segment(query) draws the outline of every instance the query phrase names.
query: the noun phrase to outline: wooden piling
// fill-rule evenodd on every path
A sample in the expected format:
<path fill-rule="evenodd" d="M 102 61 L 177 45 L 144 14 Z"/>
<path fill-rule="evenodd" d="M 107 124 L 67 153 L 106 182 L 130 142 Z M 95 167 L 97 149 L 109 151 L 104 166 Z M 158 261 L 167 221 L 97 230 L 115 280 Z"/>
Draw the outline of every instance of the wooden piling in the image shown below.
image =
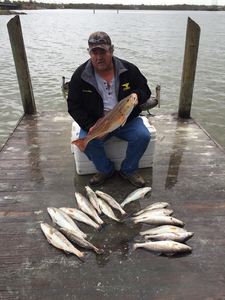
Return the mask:
<path fill-rule="evenodd" d="M 198 49 L 199 45 L 200 33 L 200 29 L 199 25 L 192 20 L 192 19 L 188 17 L 186 37 L 185 53 L 184 54 L 183 70 L 181 83 L 180 98 L 179 103 L 178 116 L 182 118 L 189 118 L 190 116 L 192 101 L 193 92 L 195 76 L 197 60 Z"/>
<path fill-rule="evenodd" d="M 22 32 L 20 20 L 19 16 L 16 16 L 10 20 L 7 24 L 8 31 L 12 50 L 13 55 L 15 64 L 18 81 L 22 100 L 24 110 L 25 114 L 36 114 L 36 107 L 33 92 L 31 81 L 25 49 Z"/>

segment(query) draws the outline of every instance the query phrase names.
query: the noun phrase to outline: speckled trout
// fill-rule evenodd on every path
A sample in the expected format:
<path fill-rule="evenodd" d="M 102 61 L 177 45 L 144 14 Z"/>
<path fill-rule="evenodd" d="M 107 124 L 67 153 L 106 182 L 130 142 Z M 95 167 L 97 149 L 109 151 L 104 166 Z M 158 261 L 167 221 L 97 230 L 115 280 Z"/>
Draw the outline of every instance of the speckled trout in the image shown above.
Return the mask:
<path fill-rule="evenodd" d="M 164 202 L 158 202 L 154 203 L 148 206 L 141 210 L 136 213 L 132 214 L 135 216 L 137 216 L 145 212 L 145 211 L 159 209 L 164 208 L 170 205 L 168 204 L 170 203 Z"/>
<path fill-rule="evenodd" d="M 122 208 L 129 203 L 138 199 L 143 199 L 146 193 L 150 192 L 151 191 L 151 187 L 142 187 L 144 188 L 139 188 L 134 191 L 127 196 L 124 201 L 120 204 Z"/>
<path fill-rule="evenodd" d="M 123 217 L 124 216 L 128 214 L 122 209 L 122 208 L 118 202 L 117 204 L 117 201 L 112 197 L 110 195 L 98 190 L 96 190 L 95 193 L 107 202 L 108 202 L 109 205 L 114 208 L 118 210 L 119 210 Z"/>
<path fill-rule="evenodd" d="M 104 222 L 99 216 L 93 206 L 86 197 L 84 197 L 81 193 L 75 192 L 75 198 L 76 198 L 79 209 L 83 211 L 85 213 L 92 217 L 98 224 L 103 225 L 104 223 Z"/>
<path fill-rule="evenodd" d="M 61 232 L 66 236 L 73 242 L 82 247 L 88 249 L 92 249 L 98 254 L 103 254 L 104 252 L 104 250 L 96 247 L 92 244 L 86 240 L 80 235 L 75 232 L 64 228 L 60 228 Z"/>
<path fill-rule="evenodd" d="M 193 232 L 166 232 L 168 233 L 155 234 L 151 234 L 145 235 L 145 240 L 159 240 L 157 241 L 164 240 L 172 240 L 177 242 L 181 242 L 181 243 L 186 241 L 191 238 L 194 234 Z"/>
<path fill-rule="evenodd" d="M 157 252 L 161 254 L 172 255 L 176 253 L 189 252 L 193 251 L 191 250 L 193 249 L 185 244 L 183 244 L 178 242 L 170 241 L 172 240 L 169 240 L 165 241 L 150 242 L 142 243 L 135 243 L 130 246 L 131 251 L 132 250 L 136 250 L 138 248 L 143 248 L 150 251 Z"/>
<path fill-rule="evenodd" d="M 78 139 L 79 140 L 72 141 L 72 144 L 75 144 L 80 150 L 82 152 L 84 151 L 88 143 L 88 142 L 97 137 L 110 132 L 125 124 L 127 119 L 134 107 L 135 101 L 136 101 L 136 97 L 132 94 L 122 100 L 106 115 L 98 120 L 93 127 L 86 137 Z"/>
<path fill-rule="evenodd" d="M 95 229 L 100 231 L 102 229 L 101 225 L 100 225 L 96 223 L 83 212 L 82 211 L 75 208 L 72 208 L 62 207 L 59 209 L 63 211 L 67 214 L 73 219 L 87 224 L 95 228 Z"/>
<path fill-rule="evenodd" d="M 69 215 L 68 215 L 63 211 L 54 207 L 47 207 L 47 210 L 51 217 L 54 224 L 56 224 L 61 227 L 69 229 L 77 232 L 85 238 L 87 237 L 87 234 L 86 234 L 80 230 L 80 229 L 71 218 Z"/>
<path fill-rule="evenodd" d="M 131 221 L 135 224 L 140 223 L 146 223 L 152 225 L 173 225 L 182 227 L 184 226 L 184 222 L 180 220 L 170 216 L 162 215 L 154 215 L 154 214 L 146 217 L 135 219 Z"/>
<path fill-rule="evenodd" d="M 140 232 L 140 235 L 154 234 L 158 234 L 172 232 L 180 233 L 181 232 L 187 232 L 187 230 L 183 228 L 179 227 L 172 225 L 174 226 L 168 225 L 163 225 L 153 228 L 149 229 L 145 231 Z"/>
<path fill-rule="evenodd" d="M 49 243 L 58 248 L 65 251 L 67 253 L 71 253 L 75 255 L 83 262 L 85 262 L 87 259 L 89 255 L 89 254 L 82 252 L 77 249 L 69 242 L 65 236 L 58 231 L 58 230 L 46 223 L 43 222 L 39 225 L 41 225 L 41 228 L 47 239 Z"/>

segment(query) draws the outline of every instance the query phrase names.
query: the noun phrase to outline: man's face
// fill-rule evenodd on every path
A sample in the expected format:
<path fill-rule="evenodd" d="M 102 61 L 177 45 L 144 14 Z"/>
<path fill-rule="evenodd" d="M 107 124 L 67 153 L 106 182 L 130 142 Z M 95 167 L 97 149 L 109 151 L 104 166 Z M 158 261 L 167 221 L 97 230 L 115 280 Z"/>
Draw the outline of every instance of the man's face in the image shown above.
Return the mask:
<path fill-rule="evenodd" d="M 92 63 L 96 71 L 106 71 L 111 69 L 112 65 L 112 60 L 113 52 L 107 51 L 101 48 L 94 48 L 90 53 Z"/>

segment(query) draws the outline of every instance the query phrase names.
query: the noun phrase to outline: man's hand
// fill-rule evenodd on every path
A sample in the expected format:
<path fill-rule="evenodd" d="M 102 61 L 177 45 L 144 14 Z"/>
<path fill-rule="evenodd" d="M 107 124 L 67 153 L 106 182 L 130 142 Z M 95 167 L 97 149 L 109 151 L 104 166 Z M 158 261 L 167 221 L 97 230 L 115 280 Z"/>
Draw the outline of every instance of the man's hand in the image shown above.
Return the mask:
<path fill-rule="evenodd" d="M 134 104 L 134 107 L 138 105 L 138 97 L 136 93 L 132 93 L 132 95 L 135 96 L 133 97 L 137 99 L 136 100 Z"/>

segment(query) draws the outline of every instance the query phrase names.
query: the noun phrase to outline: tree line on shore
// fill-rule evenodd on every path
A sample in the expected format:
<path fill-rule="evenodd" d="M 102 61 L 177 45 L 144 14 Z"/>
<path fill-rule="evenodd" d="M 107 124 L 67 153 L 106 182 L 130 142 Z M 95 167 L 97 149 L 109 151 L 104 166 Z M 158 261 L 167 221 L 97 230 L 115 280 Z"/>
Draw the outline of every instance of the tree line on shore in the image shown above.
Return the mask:
<path fill-rule="evenodd" d="M 59 8 L 70 9 L 88 9 L 95 10 L 99 9 L 114 10 L 187 10 L 204 11 L 225 10 L 225 6 L 205 5 L 189 5 L 185 4 L 165 5 L 143 5 L 145 4 L 138 5 L 134 5 L 112 4 L 97 4 L 91 3 L 89 4 L 85 3 L 73 4 L 75 3 L 62 4 L 50 3 L 46 3 L 38 2 L 30 0 L 29 2 L 21 1 L 12 1 L 6 0 L 0 2 L 1 3 L 12 3 L 18 5 L 18 9 L 24 10 L 29 9 L 55 9 Z"/>

